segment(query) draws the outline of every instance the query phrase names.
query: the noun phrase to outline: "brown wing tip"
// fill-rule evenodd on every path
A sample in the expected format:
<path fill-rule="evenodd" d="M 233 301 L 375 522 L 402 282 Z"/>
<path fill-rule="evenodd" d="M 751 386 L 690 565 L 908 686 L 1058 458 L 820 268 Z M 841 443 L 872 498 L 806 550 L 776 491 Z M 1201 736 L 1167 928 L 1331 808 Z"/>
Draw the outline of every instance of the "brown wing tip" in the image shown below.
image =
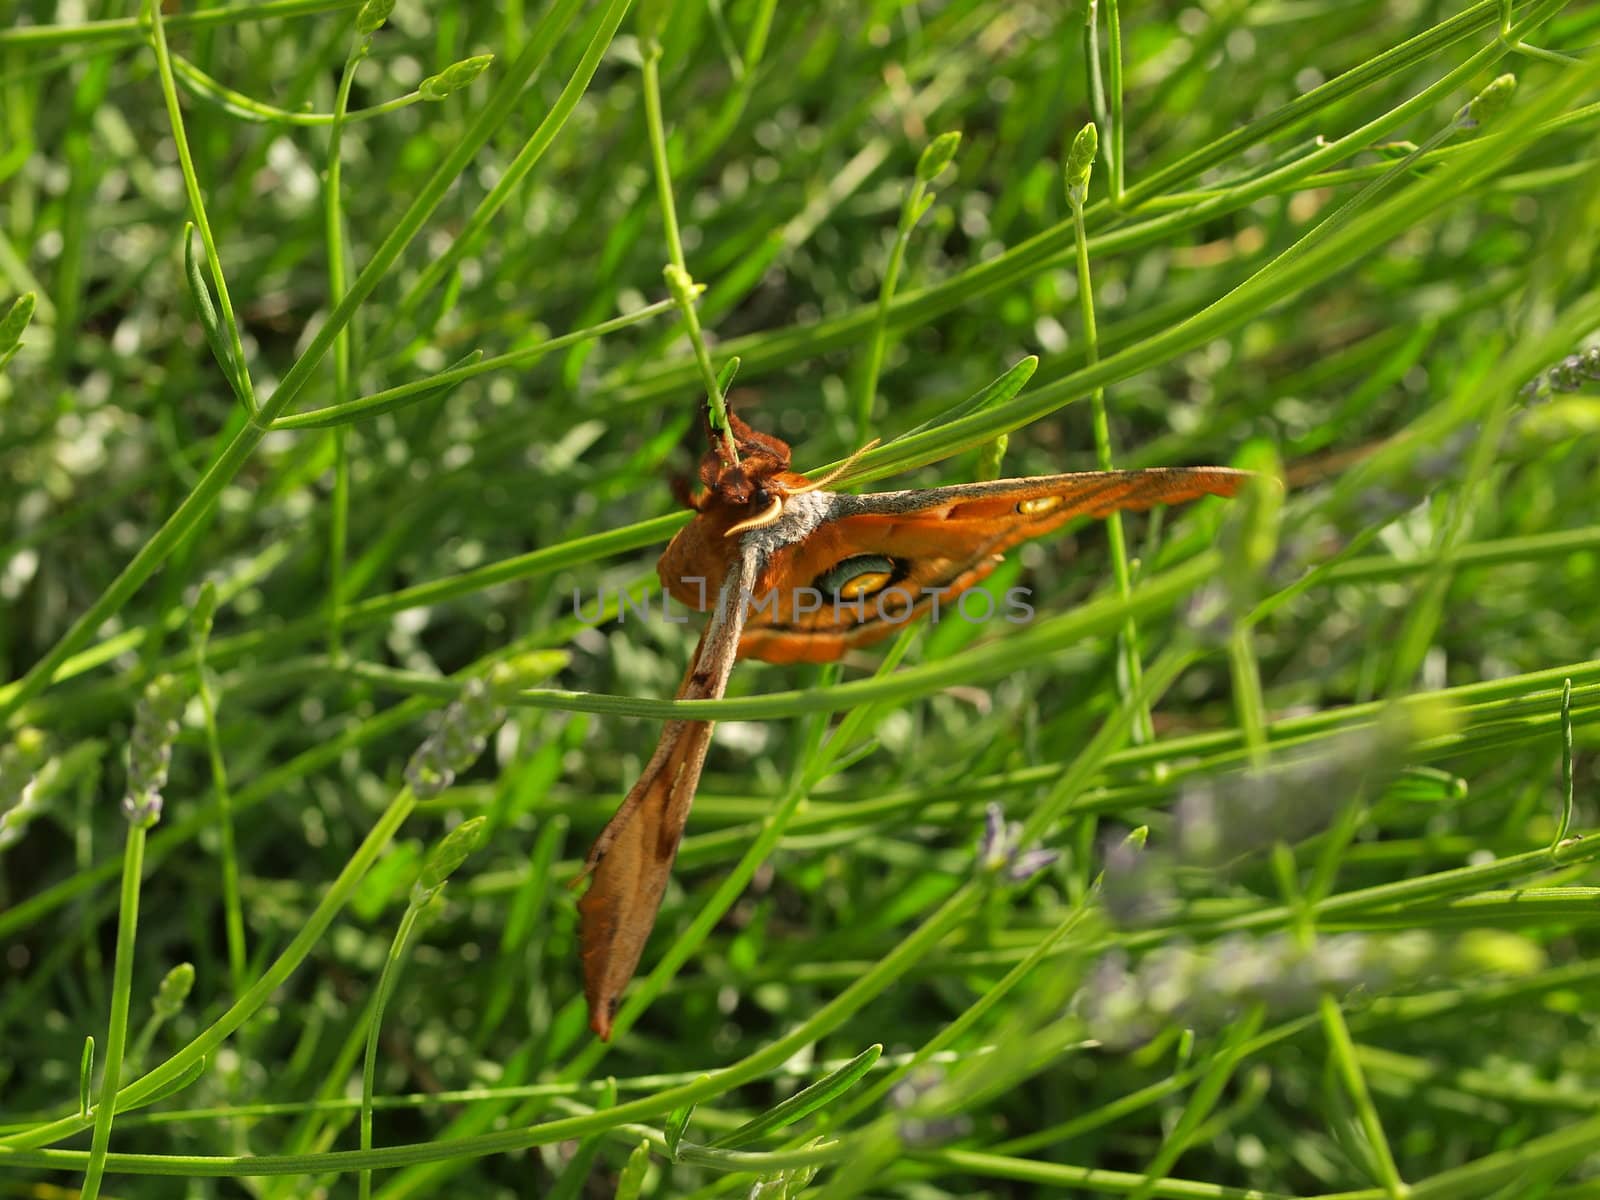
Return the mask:
<path fill-rule="evenodd" d="M 1157 503 L 1183 503 L 1209 496 L 1232 498 L 1253 481 L 1272 478 L 1254 470 L 1226 467 L 1204 467 L 1200 468 L 1179 468 L 1173 476 L 1177 485 L 1170 495 L 1162 497 Z"/>
<path fill-rule="evenodd" d="M 1225 490 L 1216 493 L 1229 498 L 1236 495 L 1241 488 L 1254 480 L 1262 479 L 1281 483 L 1256 471 L 1237 468 L 1226 468 L 1226 474 L 1223 478 Z"/>
<path fill-rule="evenodd" d="M 591 1002 L 589 1027 L 602 1041 L 610 1042 L 613 1026 L 613 1022 L 610 1010 L 611 1005 L 603 1003 L 597 1006 Z"/>

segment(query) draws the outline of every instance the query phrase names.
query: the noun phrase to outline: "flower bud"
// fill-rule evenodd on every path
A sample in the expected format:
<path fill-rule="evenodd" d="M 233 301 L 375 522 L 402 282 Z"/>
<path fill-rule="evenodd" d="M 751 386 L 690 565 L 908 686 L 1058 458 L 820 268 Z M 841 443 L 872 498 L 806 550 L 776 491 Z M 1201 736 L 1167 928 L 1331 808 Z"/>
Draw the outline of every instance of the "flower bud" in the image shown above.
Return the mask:
<path fill-rule="evenodd" d="M 980 838 L 977 860 L 980 869 L 991 874 L 1003 873 L 1008 880 L 1015 883 L 1024 882 L 1058 861 L 1060 856 L 1057 852 L 1038 848 L 1023 849 L 1021 845 L 1021 824 L 1006 821 L 1000 804 L 989 803 L 985 811 L 985 828 Z"/>
<path fill-rule="evenodd" d="M 442 837 L 430 853 L 410 893 L 410 904 L 416 908 L 422 908 L 433 899 L 450 876 L 477 846 L 487 821 L 486 817 L 478 816 L 466 820 Z"/>
<path fill-rule="evenodd" d="M 180 679 L 164 674 L 150 681 L 137 707 L 127 749 L 128 772 L 126 793 L 122 802 L 123 812 L 130 822 L 143 828 L 149 828 L 159 820 L 163 805 L 161 790 L 167 782 L 172 746 L 179 731 L 179 721 L 187 698 Z"/>
<path fill-rule="evenodd" d="M 357 33 L 364 37 L 370 36 L 384 25 L 395 8 L 396 0 L 366 0 L 358 12 L 355 25 Z"/>
<path fill-rule="evenodd" d="M 1065 173 L 1065 181 L 1068 197 L 1080 205 L 1085 201 L 1092 168 L 1098 149 L 1098 135 L 1096 126 L 1091 122 L 1083 127 L 1075 137 L 1069 153 Z"/>
<path fill-rule="evenodd" d="M 960 131 L 949 131 L 938 136 L 924 148 L 919 158 L 914 176 L 918 182 L 925 184 L 931 183 L 953 159 L 958 149 L 961 138 Z"/>
<path fill-rule="evenodd" d="M 36 783 L 39 771 L 48 759 L 46 735 L 36 728 L 24 726 L 15 733 L 11 742 L 0 748 L 0 851 L 20 840 L 29 823 L 42 813 L 45 808 Z"/>
<path fill-rule="evenodd" d="M 152 1004 L 156 1016 L 164 1020 L 172 1018 L 178 1014 L 192 989 L 195 979 L 195 968 L 190 962 L 182 962 L 170 969 L 162 980 Z"/>
<path fill-rule="evenodd" d="M 417 799 L 427 799 L 437 795 L 450 786 L 458 772 L 471 766 L 487 746 L 487 737 L 504 720 L 505 710 L 495 703 L 491 692 L 484 680 L 474 678 L 465 685 L 460 698 L 447 709 L 438 729 L 423 742 L 407 765 L 405 776 Z"/>
<path fill-rule="evenodd" d="M 1516 77 L 1508 73 L 1497 77 L 1456 114 L 1456 122 L 1464 128 L 1475 129 L 1499 116 L 1509 105 L 1516 86 Z"/>
<path fill-rule="evenodd" d="M 442 71 L 423 80 L 417 90 L 424 100 L 439 101 L 468 86 L 486 69 L 493 59 L 492 53 L 472 57 L 450 65 Z"/>

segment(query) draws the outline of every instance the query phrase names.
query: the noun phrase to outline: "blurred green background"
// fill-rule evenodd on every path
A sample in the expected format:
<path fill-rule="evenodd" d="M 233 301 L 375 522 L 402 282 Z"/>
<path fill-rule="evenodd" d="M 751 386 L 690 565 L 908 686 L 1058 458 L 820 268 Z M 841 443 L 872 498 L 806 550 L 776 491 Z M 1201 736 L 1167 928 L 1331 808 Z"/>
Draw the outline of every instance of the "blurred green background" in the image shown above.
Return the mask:
<path fill-rule="evenodd" d="M 1599 1134 L 1588 838 L 1600 707 L 1595 260 L 1600 11 L 1585 5 L 1301 0 L 1123 6 L 1010 2 L 866 3 L 682 0 L 378 6 L 323 0 L 149 8 L 10 0 L 0 19 L 0 313 L 0 355 L 21 338 L 0 387 L 0 1188 L 45 1197 L 108 1172 L 108 1196 L 352 1194 L 413 1195 L 1401 1195 L 1585 1196 Z M 712 366 L 740 358 L 730 403 L 812 469 L 883 436 L 881 488 L 1095 468 L 1097 386 L 1116 465 L 1250 464 L 1288 480 L 1284 502 L 1210 503 L 1125 522 L 1132 599 L 1123 604 L 1105 528 L 1089 523 L 1015 553 L 988 586 L 1032 588 L 1029 627 L 940 624 L 897 646 L 872 705 L 846 689 L 886 663 L 877 650 L 833 668 L 739 666 L 678 865 L 623 1032 L 607 1052 L 586 1034 L 568 879 L 654 746 L 661 717 L 614 710 L 672 694 L 695 642 L 695 625 L 576 618 L 573 601 L 647 592 L 677 511 L 667 482 L 697 461 L 705 380 L 662 274 L 678 239 Z M 479 761 L 413 808 L 405 768 L 465 681 L 505 660 L 522 673 Z M 980 841 L 991 801 L 1059 860 L 1020 884 Z M 410 889 L 440 835 L 481 815 L 481 843 L 434 900 Z M 120 1009 L 120 1080 L 142 1107 L 89 1134 Z M 1062 181 L 1068 146 L 1094 120 L 1101 149 L 1079 214 Z M 712 1145 L 865 1051 L 864 1065 L 729 1146 Z M 965 400 L 1034 355 L 1025 387 L 951 420 Z M 371 1032 L 375 1152 L 360 1153 L 358 1102 Z M 951 165 L 918 185 L 918 156 L 942 132 L 961 133 Z M 118 802 L 165 797 L 146 841 Z"/>

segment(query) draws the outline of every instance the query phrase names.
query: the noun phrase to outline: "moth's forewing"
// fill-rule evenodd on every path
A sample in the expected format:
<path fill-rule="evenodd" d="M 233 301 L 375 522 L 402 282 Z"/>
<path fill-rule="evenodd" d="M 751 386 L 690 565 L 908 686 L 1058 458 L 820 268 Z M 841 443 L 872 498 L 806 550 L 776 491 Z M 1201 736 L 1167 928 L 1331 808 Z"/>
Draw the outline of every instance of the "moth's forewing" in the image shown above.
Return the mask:
<path fill-rule="evenodd" d="M 1209 495 L 1232 496 L 1250 476 L 1249 472 L 1217 467 L 1201 467 L 1077 473 L 838 497 L 838 525 L 847 542 L 870 549 L 876 545 L 910 555 L 931 554 L 961 560 L 999 552 L 1050 531 L 1076 517 L 1104 518 L 1112 513 L 1186 502 Z"/>
<path fill-rule="evenodd" d="M 771 606 L 753 611 L 744 633 L 741 655 L 774 662 L 829 662 L 851 649 L 881 640 L 939 605 L 952 601 L 991 573 L 1003 551 L 1081 516 L 1103 517 L 1115 512 L 1184 502 L 1208 495 L 1231 496 L 1250 474 L 1217 466 L 1067 474 L 871 494 L 830 496 L 830 514 L 806 539 L 773 554 L 758 592 L 776 594 Z M 872 557 L 890 563 L 881 589 L 835 602 L 827 587 L 840 565 Z"/>
<path fill-rule="evenodd" d="M 712 733 L 712 721 L 667 721 L 650 762 L 590 851 L 584 872 L 590 877 L 589 889 L 580 900 L 580 951 L 591 1030 L 608 1041 L 616 1008 L 635 971 L 657 915 L 695 793 Z M 677 696 L 685 700 L 722 697 L 737 653 L 744 619 L 744 598 L 761 565 L 753 549 L 735 560 Z"/>

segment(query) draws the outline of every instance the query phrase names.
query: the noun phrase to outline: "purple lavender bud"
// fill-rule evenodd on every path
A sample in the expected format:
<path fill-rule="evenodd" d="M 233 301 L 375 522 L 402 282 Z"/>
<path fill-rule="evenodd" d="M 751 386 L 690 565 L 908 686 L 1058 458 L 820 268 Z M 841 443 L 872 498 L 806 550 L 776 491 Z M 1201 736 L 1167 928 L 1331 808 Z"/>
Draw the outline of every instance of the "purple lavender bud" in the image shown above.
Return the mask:
<path fill-rule="evenodd" d="M 1226 858 L 1223 823 L 1217 796 L 1209 781 L 1202 780 L 1183 786 L 1175 806 L 1175 841 L 1180 859 L 1187 862 L 1214 863 Z"/>
<path fill-rule="evenodd" d="M 897 1133 L 902 1144 L 911 1147 L 926 1147 L 948 1142 L 971 1131 L 971 1121 L 963 1114 L 943 1114 L 936 1111 L 939 1106 L 939 1092 L 945 1080 L 943 1069 L 925 1065 L 911 1073 L 890 1091 L 889 1105 L 898 1115 L 896 1123 Z"/>
<path fill-rule="evenodd" d="M 1452 432 L 1437 445 L 1417 455 L 1414 461 L 1414 470 L 1417 476 L 1429 482 L 1438 482 L 1452 478 L 1459 474 L 1462 460 L 1480 435 L 1481 425 L 1475 421 Z"/>
<path fill-rule="evenodd" d="M 1091 1035 L 1109 1048 L 1127 1048 L 1148 1040 L 1163 1028 L 1189 1028 L 1205 1034 L 1223 1027 L 1249 1009 L 1260 1006 L 1276 1017 L 1311 1011 L 1320 993 L 1357 994 L 1414 985 L 1445 960 L 1431 934 L 1415 932 L 1393 936 L 1352 933 L 1322 937 L 1307 951 L 1289 934 L 1235 935 L 1204 948 L 1178 943 L 1152 951 L 1131 969 L 1123 951 L 1112 951 L 1094 964 L 1072 1004 Z"/>
<path fill-rule="evenodd" d="M 1008 856 L 1006 836 L 1007 830 L 1002 807 L 998 803 L 990 802 L 985 809 L 985 825 L 979 848 L 979 862 L 985 869 L 996 870 L 1004 864 Z"/>
<path fill-rule="evenodd" d="M 966 1115 L 958 1114 L 934 1118 L 903 1117 L 897 1123 L 897 1134 L 902 1144 L 908 1147 L 919 1148 L 933 1147 L 953 1141 L 971 1132 L 972 1122 Z"/>
<path fill-rule="evenodd" d="M 124 796 L 121 802 L 121 809 L 126 819 L 133 825 L 146 829 L 153 827 L 159 820 L 163 812 L 164 800 L 159 791 L 149 791 L 141 793 L 130 792 Z"/>
<path fill-rule="evenodd" d="M 504 720 L 505 710 L 495 703 L 491 692 L 483 680 L 474 678 L 465 685 L 460 698 L 446 710 L 438 729 L 419 746 L 406 767 L 405 778 L 418 799 L 432 798 L 448 788 L 459 772 L 471 766 L 486 748 L 488 735 Z"/>
<path fill-rule="evenodd" d="M 1324 748 L 1279 762 L 1261 772 L 1242 772 L 1188 782 L 1182 790 L 1175 811 L 1175 842 L 1179 858 L 1187 864 L 1214 865 L 1265 848 L 1277 842 L 1294 843 L 1320 830 L 1367 784 L 1396 770 L 1407 745 L 1419 731 L 1410 717 L 1398 717 L 1339 737 Z"/>
<path fill-rule="evenodd" d="M 992 802 L 986 806 L 984 830 L 980 837 L 977 858 L 979 868 L 992 874 L 1002 874 L 1012 882 L 1023 882 L 1057 861 L 1060 854 L 1036 847 L 1024 851 L 1020 844 L 1022 827 L 1018 822 L 1005 822 L 1003 810 L 999 804 Z"/>
<path fill-rule="evenodd" d="M 1388 523 L 1414 508 L 1418 502 L 1394 489 L 1380 486 L 1364 490 L 1354 502 L 1354 510 L 1358 520 L 1365 524 Z"/>
<path fill-rule="evenodd" d="M 1148 1041 L 1155 1031 L 1155 1025 L 1146 1009 L 1138 982 L 1129 970 L 1126 953 L 1116 949 L 1096 961 L 1073 1001 L 1073 1008 L 1084 1022 L 1089 1035 L 1108 1048 L 1115 1049 L 1128 1048 Z"/>
<path fill-rule="evenodd" d="M 1552 390 L 1562 393 L 1576 392 L 1582 389 L 1587 381 L 1585 370 L 1585 361 L 1582 355 L 1574 354 L 1566 357 L 1547 373 L 1547 380 Z"/>
<path fill-rule="evenodd" d="M 1099 897 L 1109 919 L 1120 928 L 1139 927 L 1157 923 L 1175 910 L 1177 899 L 1164 870 L 1166 864 L 1152 853 L 1144 851 L 1130 839 L 1121 839 L 1106 846 L 1103 851 L 1104 864 L 1099 887 Z"/>
<path fill-rule="evenodd" d="M 179 731 L 179 720 L 187 699 L 179 680 L 172 676 L 159 676 L 149 684 L 137 706 L 127 749 L 127 790 L 121 802 L 122 811 L 129 821 L 143 828 L 153 826 L 160 818 L 164 806 L 161 791 L 167 780 L 173 743 Z"/>
<path fill-rule="evenodd" d="M 1005 874 L 1010 881 L 1019 883 L 1025 881 L 1059 861 L 1061 855 L 1055 851 L 1039 849 L 1018 852 L 1007 868 Z"/>

